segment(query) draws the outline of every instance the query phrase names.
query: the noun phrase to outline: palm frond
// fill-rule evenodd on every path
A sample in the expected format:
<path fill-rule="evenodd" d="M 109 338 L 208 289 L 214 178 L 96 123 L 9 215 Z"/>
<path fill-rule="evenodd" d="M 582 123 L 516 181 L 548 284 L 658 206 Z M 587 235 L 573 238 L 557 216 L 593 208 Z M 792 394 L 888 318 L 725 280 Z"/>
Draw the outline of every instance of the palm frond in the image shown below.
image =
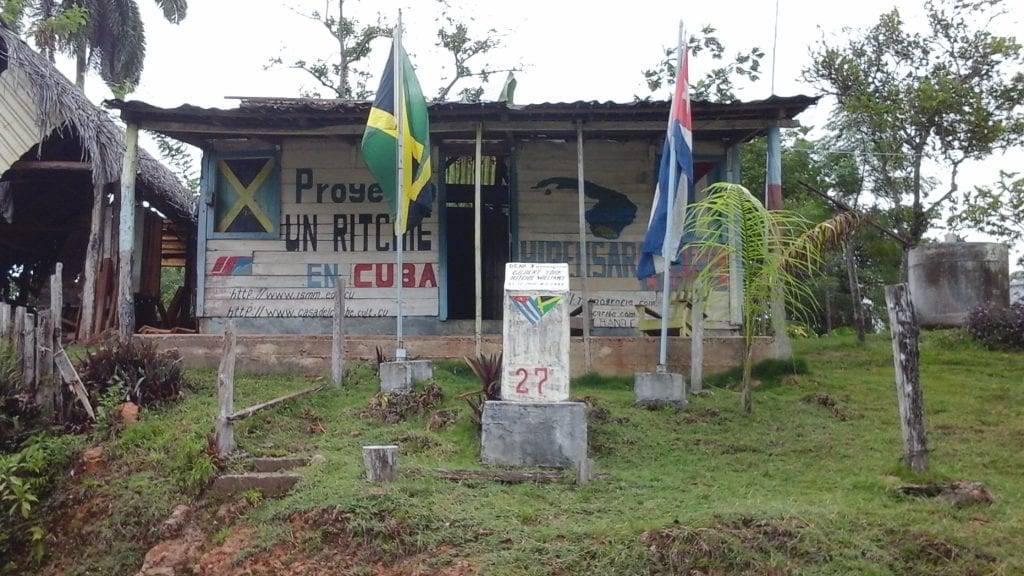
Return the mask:
<path fill-rule="evenodd" d="M 187 0 L 156 0 L 157 5 L 161 8 L 167 21 L 173 24 L 178 24 L 185 18 L 188 6 Z"/>

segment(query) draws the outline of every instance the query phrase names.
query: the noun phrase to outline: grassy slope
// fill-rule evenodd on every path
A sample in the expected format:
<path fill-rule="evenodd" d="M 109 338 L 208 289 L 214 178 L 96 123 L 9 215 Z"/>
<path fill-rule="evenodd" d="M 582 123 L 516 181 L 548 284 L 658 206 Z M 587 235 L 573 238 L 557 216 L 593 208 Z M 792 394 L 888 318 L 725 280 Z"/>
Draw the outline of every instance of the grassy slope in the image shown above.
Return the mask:
<path fill-rule="evenodd" d="M 257 527 L 238 566 L 272 555 L 285 563 L 300 558 L 319 558 L 344 574 L 338 551 L 387 564 L 418 553 L 427 565 L 442 568 L 462 559 L 485 574 L 561 574 L 710 573 L 915 574 L 1024 573 L 1024 481 L 1019 472 L 1024 466 L 1024 355 L 987 352 L 942 333 L 926 334 L 922 347 L 922 376 L 933 469 L 927 478 L 909 479 L 898 464 L 901 449 L 889 339 L 875 336 L 864 346 L 844 337 L 799 341 L 796 350 L 809 359 L 811 372 L 787 383 L 766 383 L 755 391 L 754 415 L 741 416 L 737 392 L 719 387 L 691 400 L 685 412 L 634 408 L 631 379 L 587 378 L 572 385 L 574 398 L 593 397 L 609 418 L 591 422 L 591 451 L 603 478 L 583 486 L 441 481 L 430 474 L 431 469 L 479 468 L 477 439 L 463 402 L 453 396 L 476 387 L 473 376 L 461 364 L 435 366 L 435 381 L 446 391 L 445 407 L 461 410 L 456 424 L 430 433 L 422 417 L 391 425 L 360 416 L 377 387 L 365 366 L 344 389 L 324 391 L 250 418 L 235 428 L 240 448 L 259 455 L 324 454 L 327 463 L 306 469 L 299 488 L 280 500 L 256 502 L 234 525 L 209 528 L 210 545 L 219 544 L 242 523 Z M 65 511 L 83 503 L 112 502 L 112 517 L 84 521 L 64 516 L 65 531 L 52 563 L 70 574 L 132 574 L 172 506 L 194 493 L 189 486 L 204 479 L 203 449 L 214 411 L 213 389 L 208 383 L 179 406 L 148 414 L 106 446 L 112 462 L 100 479 L 87 478 L 63 504 Z M 955 509 L 940 499 L 901 498 L 891 489 L 903 481 L 969 479 L 984 482 L 997 497 L 994 505 Z M 361 445 L 401 443 L 403 477 L 392 485 L 372 486 L 362 481 Z M 240 377 L 235 406 L 242 407 L 307 385 L 284 377 Z M 808 396 L 828 393 L 844 420 Z M 74 543 L 91 543 L 93 548 L 73 550 Z"/>

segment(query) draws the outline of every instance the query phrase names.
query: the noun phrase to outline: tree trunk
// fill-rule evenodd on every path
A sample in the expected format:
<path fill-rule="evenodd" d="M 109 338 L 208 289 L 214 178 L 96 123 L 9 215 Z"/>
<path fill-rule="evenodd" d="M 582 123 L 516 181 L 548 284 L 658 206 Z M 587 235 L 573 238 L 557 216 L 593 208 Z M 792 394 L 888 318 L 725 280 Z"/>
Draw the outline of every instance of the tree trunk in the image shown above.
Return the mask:
<path fill-rule="evenodd" d="M 741 387 L 741 409 L 744 414 L 750 414 L 752 411 L 752 379 L 753 349 L 753 342 L 745 343 L 745 354 Z"/>
<path fill-rule="evenodd" d="M 865 323 L 863 301 L 860 289 L 855 254 L 852 239 L 847 235 L 843 240 L 844 255 L 847 271 L 852 303 L 853 320 L 859 342 L 865 342 Z"/>
<path fill-rule="evenodd" d="M 236 447 L 233 432 L 233 426 L 230 418 L 233 414 L 233 384 L 236 355 L 236 341 L 234 321 L 230 319 L 225 327 L 222 357 L 218 373 L 218 412 L 215 421 L 215 434 L 218 453 L 222 455 L 226 455 L 234 451 Z"/>
<path fill-rule="evenodd" d="M 344 377 L 344 370 L 346 357 L 345 326 L 345 295 L 346 283 L 343 277 L 337 277 L 335 288 L 334 313 L 332 336 L 332 362 L 331 367 L 332 385 L 338 387 L 342 385 Z"/>
<path fill-rule="evenodd" d="M 397 445 L 386 445 L 382 446 L 363 446 L 363 459 L 366 470 L 366 479 L 371 482 L 391 482 L 396 480 L 398 476 L 398 463 L 399 449 Z"/>
<path fill-rule="evenodd" d="M 904 461 L 914 472 L 923 472 L 928 470 L 928 452 L 924 419 L 924 410 L 919 375 L 918 325 L 909 289 L 907 284 L 898 284 L 885 287 L 885 297 L 889 316 L 901 426 L 904 448 Z"/>

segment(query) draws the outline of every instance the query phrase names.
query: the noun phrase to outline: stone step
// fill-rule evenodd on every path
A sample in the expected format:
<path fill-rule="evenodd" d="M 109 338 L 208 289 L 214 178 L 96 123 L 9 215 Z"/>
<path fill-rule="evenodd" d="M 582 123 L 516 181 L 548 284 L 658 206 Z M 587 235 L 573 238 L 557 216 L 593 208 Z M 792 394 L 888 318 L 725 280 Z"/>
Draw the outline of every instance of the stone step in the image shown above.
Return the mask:
<path fill-rule="evenodd" d="M 258 490 L 266 497 L 276 497 L 288 493 L 302 477 L 298 474 L 293 473 L 265 472 L 258 472 L 254 473 L 226 474 L 216 478 L 210 488 L 211 493 L 220 496 L 230 496 L 253 490 Z"/>
<path fill-rule="evenodd" d="M 264 473 L 277 472 L 284 470 L 288 470 L 305 466 L 310 463 L 310 459 L 306 457 L 257 457 L 251 459 L 250 462 L 255 471 Z"/>

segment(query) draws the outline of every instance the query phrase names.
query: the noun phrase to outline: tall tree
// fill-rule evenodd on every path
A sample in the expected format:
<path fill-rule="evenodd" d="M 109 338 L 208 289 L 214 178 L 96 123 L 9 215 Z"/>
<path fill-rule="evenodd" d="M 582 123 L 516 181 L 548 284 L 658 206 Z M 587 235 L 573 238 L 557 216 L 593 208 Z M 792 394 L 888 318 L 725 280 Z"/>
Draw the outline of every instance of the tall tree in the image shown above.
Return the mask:
<path fill-rule="evenodd" d="M 687 42 L 691 55 L 696 58 L 705 53 L 721 65 L 711 69 L 702 77 L 691 83 L 690 90 L 691 98 L 695 100 L 707 100 L 717 102 L 729 102 L 737 99 L 735 92 L 737 80 L 744 79 L 754 82 L 760 78 L 761 71 L 760 66 L 764 53 L 760 48 L 754 47 L 746 52 L 738 52 L 731 61 L 725 58 L 725 47 L 717 36 L 717 31 L 713 26 L 707 25 L 701 29 L 700 33 L 689 36 Z M 656 93 L 666 86 L 674 86 L 676 75 L 676 45 L 664 50 L 664 57 L 652 68 L 641 71 L 650 93 Z"/>
<path fill-rule="evenodd" d="M 146 51 L 145 32 L 138 4 L 135 0 L 64 0 L 63 9 L 83 8 L 87 15 L 86 25 L 71 37 L 70 51 L 76 59 L 76 85 L 84 89 L 86 73 L 90 68 L 98 72 L 117 97 L 122 97 L 133 89 L 140 82 Z M 162 10 L 165 18 L 173 24 L 180 23 L 187 13 L 187 0 L 154 0 Z"/>
<path fill-rule="evenodd" d="M 312 60 L 297 59 L 287 66 L 305 72 L 315 80 L 316 86 L 300 91 L 301 96 L 314 98 L 367 99 L 374 94 L 367 84 L 378 72 L 365 69 L 360 65 L 371 55 L 374 39 L 391 37 L 393 25 L 378 13 L 375 22 L 366 25 L 346 13 L 346 0 L 334 0 L 336 10 L 332 13 L 316 11 L 299 14 L 321 24 L 332 36 L 339 50 L 329 57 Z M 479 85 L 466 87 L 457 92 L 461 99 L 467 101 L 478 101 L 491 74 L 520 68 L 495 68 L 485 64 L 475 65 L 480 57 L 500 47 L 503 39 L 497 29 L 488 29 L 477 37 L 471 30 L 472 17 L 468 22 L 454 17 L 450 0 L 436 0 L 440 7 L 436 46 L 447 52 L 453 61 L 452 72 L 444 77 L 446 84 L 440 88 L 435 101 L 445 101 L 458 83 L 469 78 L 479 78 Z M 275 57 L 268 62 L 266 69 L 284 65 L 282 57 Z"/>
<path fill-rule="evenodd" d="M 812 52 L 812 64 L 804 70 L 804 78 L 837 99 L 829 127 L 847 145 L 861 150 L 869 191 L 883 202 L 897 229 L 913 245 L 920 243 L 943 209 L 957 210 L 949 201 L 957 195 L 960 169 L 966 162 L 984 159 L 994 152 L 1018 145 L 1024 137 L 1024 80 L 1022 47 L 1014 38 L 993 34 L 988 28 L 1005 12 L 1001 0 L 929 0 L 924 3 L 927 31 L 913 31 L 896 8 L 882 15 L 877 24 L 850 37 L 835 44 L 824 38 Z"/>
<path fill-rule="evenodd" d="M 1020 177 L 1020 173 L 1001 171 L 999 181 L 993 186 L 978 186 L 963 193 L 960 199 L 961 210 L 951 216 L 948 223 L 953 230 L 973 229 L 995 237 L 1006 242 L 1021 242 L 1024 238 L 1024 177 Z M 1017 264 L 1024 267 L 1024 255 L 1020 255 Z"/>
<path fill-rule="evenodd" d="M 373 94 L 367 87 L 367 82 L 373 75 L 358 65 L 370 55 L 374 39 L 391 37 L 393 26 L 378 12 L 375 23 L 363 24 L 356 19 L 346 15 L 345 0 L 336 0 L 335 12 L 324 11 L 298 12 L 302 16 L 320 23 L 332 37 L 338 46 L 337 56 L 312 60 L 297 59 L 288 66 L 305 72 L 314 79 L 317 85 L 301 91 L 301 96 L 317 98 L 324 97 L 346 99 L 365 99 Z M 280 56 L 270 59 L 265 69 L 283 65 L 284 61 Z"/>

